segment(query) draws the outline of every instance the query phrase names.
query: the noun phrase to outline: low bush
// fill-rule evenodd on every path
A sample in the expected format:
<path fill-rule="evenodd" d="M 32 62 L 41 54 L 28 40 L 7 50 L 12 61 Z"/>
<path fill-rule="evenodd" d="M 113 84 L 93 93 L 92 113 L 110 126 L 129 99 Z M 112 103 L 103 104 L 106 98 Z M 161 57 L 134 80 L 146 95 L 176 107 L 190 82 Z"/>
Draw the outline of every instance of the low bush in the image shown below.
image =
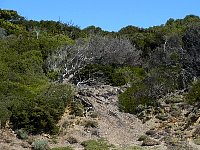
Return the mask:
<path fill-rule="evenodd" d="M 110 144 L 106 141 L 102 139 L 98 140 L 91 140 L 85 141 L 81 144 L 85 147 L 85 150 L 111 150 L 109 149 L 114 148 L 114 146 Z"/>
<path fill-rule="evenodd" d="M 16 130 L 15 133 L 16 133 L 18 138 L 23 139 L 27 139 L 28 137 L 28 132 L 27 132 L 23 129 L 18 129 L 20 130 Z"/>
<path fill-rule="evenodd" d="M 33 145 L 33 149 L 36 150 L 48 150 L 49 149 L 48 142 L 48 141 L 43 139 L 39 139 L 35 141 L 34 141 L 32 145 Z"/>
<path fill-rule="evenodd" d="M 60 147 L 56 148 L 52 148 L 51 150 L 73 150 L 73 148 L 69 147 Z"/>

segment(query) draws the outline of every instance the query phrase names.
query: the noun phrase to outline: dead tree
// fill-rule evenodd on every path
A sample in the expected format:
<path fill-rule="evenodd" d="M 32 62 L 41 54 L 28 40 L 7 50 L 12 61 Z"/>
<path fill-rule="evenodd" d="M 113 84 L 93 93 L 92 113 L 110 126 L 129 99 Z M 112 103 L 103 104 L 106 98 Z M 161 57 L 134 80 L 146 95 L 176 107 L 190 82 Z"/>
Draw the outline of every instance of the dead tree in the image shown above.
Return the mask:
<path fill-rule="evenodd" d="M 128 39 L 122 38 L 117 38 L 98 36 L 91 36 L 88 41 L 78 40 L 75 45 L 71 46 L 62 47 L 55 53 L 48 58 L 47 65 L 49 70 L 57 70 L 62 72 L 61 68 L 65 68 L 62 77 L 64 79 L 69 80 L 73 78 L 75 74 L 78 74 L 80 70 L 89 64 L 96 64 L 109 65 L 113 64 L 120 65 L 130 65 L 135 66 L 140 64 L 140 57 L 141 51 L 136 49 L 130 42 Z M 79 84 L 87 82 L 88 81 L 79 81 Z M 91 80 L 93 79 L 88 79 Z"/>

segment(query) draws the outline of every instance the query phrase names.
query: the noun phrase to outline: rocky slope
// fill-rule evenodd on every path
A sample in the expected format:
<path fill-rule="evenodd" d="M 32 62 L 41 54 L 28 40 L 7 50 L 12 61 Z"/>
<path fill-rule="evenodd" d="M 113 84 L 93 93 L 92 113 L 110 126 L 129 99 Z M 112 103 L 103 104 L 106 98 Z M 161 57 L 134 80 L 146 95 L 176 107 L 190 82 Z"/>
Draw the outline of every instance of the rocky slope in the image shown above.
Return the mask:
<path fill-rule="evenodd" d="M 76 113 L 72 114 L 67 107 L 66 110 L 58 124 L 60 127 L 60 134 L 56 136 L 43 135 L 31 136 L 26 140 L 21 140 L 17 139 L 15 134 L 10 130 L 7 129 L 1 130 L 0 137 L 0 149 L 5 150 L 20 150 L 31 149 L 32 143 L 35 139 L 47 139 L 50 147 L 57 147 L 70 146 L 78 150 L 84 149 L 81 143 L 90 139 L 105 139 L 110 143 L 119 148 L 125 149 L 127 147 L 135 145 L 141 145 L 147 149 L 158 149 L 163 150 L 167 149 L 174 150 L 172 149 L 196 150 L 200 149 L 198 143 L 200 132 L 199 120 L 200 112 L 198 105 L 193 106 L 189 105 L 184 102 L 184 91 L 178 91 L 169 94 L 164 97 L 159 99 L 157 107 L 141 107 L 141 112 L 136 115 L 120 112 L 118 109 L 118 94 L 124 91 L 126 87 L 114 87 L 107 85 L 96 85 L 92 86 L 84 85 L 80 85 L 77 89 L 76 100 L 80 101 L 84 107 L 79 107 Z M 73 115 L 75 114 L 79 115 L 80 116 Z"/>

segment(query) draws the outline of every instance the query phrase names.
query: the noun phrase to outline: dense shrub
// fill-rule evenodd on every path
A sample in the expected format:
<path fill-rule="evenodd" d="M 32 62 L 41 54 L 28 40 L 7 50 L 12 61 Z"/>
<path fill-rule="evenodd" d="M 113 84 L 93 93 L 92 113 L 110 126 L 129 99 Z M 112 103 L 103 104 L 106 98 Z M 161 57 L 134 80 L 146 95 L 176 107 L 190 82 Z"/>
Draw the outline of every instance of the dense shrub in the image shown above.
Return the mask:
<path fill-rule="evenodd" d="M 120 110 L 129 113 L 133 113 L 133 114 L 137 113 L 137 107 L 140 105 L 154 105 L 155 103 L 155 96 L 154 98 L 151 94 L 150 87 L 142 82 L 139 82 L 134 84 L 133 83 L 132 87 L 128 88 L 124 93 L 120 94 L 119 99 L 119 106 Z"/>
<path fill-rule="evenodd" d="M 51 71 L 48 71 L 47 76 L 50 80 L 54 81 L 58 80 L 59 74 L 59 73 L 53 70 L 49 70 Z"/>
<path fill-rule="evenodd" d="M 44 63 L 47 57 L 60 46 L 73 44 L 73 40 L 64 35 L 48 34 L 42 31 L 41 31 L 38 39 L 36 38 L 35 33 L 30 32 L 21 24 L 19 22 L 16 24 L 7 19 L 3 20 L 1 18 L 0 23 L 1 34 L 8 35 L 5 37 L 0 39 L 0 102 L 0 117 L 1 127 L 5 126 L 6 122 L 9 121 L 14 130 L 20 131 L 22 129 L 30 133 L 36 133 L 43 132 L 56 133 L 58 130 L 56 123 L 63 113 L 65 108 L 71 101 L 73 93 L 70 86 L 61 84 L 50 84 L 48 77 L 54 81 L 57 79 L 57 74 L 52 72 L 47 73 Z M 11 16 L 9 18 L 13 17 L 9 11 L 2 11 Z M 16 34 L 12 36 L 8 34 Z M 2 12 L 0 9 L 0 15 Z"/>
<path fill-rule="evenodd" d="M 161 67 L 150 70 L 146 76 L 141 76 L 144 77 L 139 79 L 141 80 L 136 80 L 132 82 L 132 86 L 125 91 L 124 93 L 120 94 L 119 99 L 120 109 L 123 111 L 130 113 L 137 113 L 138 109 L 138 107 L 142 105 L 145 106 L 152 105 L 156 105 L 156 101 L 155 100 L 161 96 L 163 96 L 168 93 L 178 89 L 183 89 L 184 87 L 183 85 L 188 83 L 187 79 L 183 79 L 184 75 L 181 68 L 178 66 L 169 67 L 165 66 L 167 67 Z"/>
<path fill-rule="evenodd" d="M 83 117 L 84 115 L 84 107 L 82 103 L 80 101 L 76 100 L 77 101 L 73 101 L 71 104 L 71 109 L 72 107 L 70 114 L 74 114 L 72 115 Z"/>
<path fill-rule="evenodd" d="M 58 127 L 57 129 L 56 123 L 64 112 L 66 106 L 71 103 L 73 92 L 70 86 L 62 84 L 58 85 L 58 84 L 54 85 L 51 85 L 48 87 L 46 89 L 33 99 L 29 101 L 25 101 L 20 103 L 17 105 L 13 105 L 11 109 L 12 114 L 10 120 L 14 129 L 19 129 L 23 128 L 28 131 L 34 133 L 44 132 L 48 132 L 54 134 L 58 133 Z"/>
<path fill-rule="evenodd" d="M 193 84 L 186 97 L 186 101 L 190 103 L 200 102 L 200 80 L 197 81 L 197 82 Z"/>
<path fill-rule="evenodd" d="M 127 84 L 125 83 L 135 82 L 145 77 L 145 72 L 142 68 L 136 67 L 127 67 L 112 65 L 104 65 L 95 64 L 91 65 L 88 65 L 82 69 L 81 69 L 79 73 L 78 72 L 74 78 L 74 82 L 77 83 L 82 81 L 86 81 L 90 82 L 90 80 L 97 82 L 103 82 L 106 84 L 110 84 L 115 86 L 119 86 Z"/>

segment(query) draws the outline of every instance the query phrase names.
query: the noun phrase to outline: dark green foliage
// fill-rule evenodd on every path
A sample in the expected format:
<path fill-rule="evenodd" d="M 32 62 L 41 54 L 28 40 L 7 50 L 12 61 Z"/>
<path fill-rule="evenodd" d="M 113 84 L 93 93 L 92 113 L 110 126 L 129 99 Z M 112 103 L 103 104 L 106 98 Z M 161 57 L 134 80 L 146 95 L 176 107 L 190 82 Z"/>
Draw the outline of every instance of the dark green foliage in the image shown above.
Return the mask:
<path fill-rule="evenodd" d="M 83 117 L 84 115 L 84 108 L 83 104 L 79 101 L 75 101 L 71 103 L 71 109 L 72 107 L 71 114 L 72 114 L 76 116 L 78 116 Z"/>
<path fill-rule="evenodd" d="M 124 93 L 120 94 L 119 99 L 119 104 L 120 110 L 125 112 L 128 113 L 133 113 L 133 114 L 137 113 L 137 107 L 140 105 L 154 105 L 155 103 L 155 96 L 154 98 L 151 94 L 151 91 L 149 86 L 144 84 L 143 82 L 139 82 L 132 85 L 132 87 L 128 88 Z"/>
<path fill-rule="evenodd" d="M 12 114 L 10 120 L 14 129 L 19 129 L 23 128 L 30 132 L 35 133 L 39 133 L 43 131 L 45 132 L 49 132 L 55 135 L 58 131 L 58 127 L 57 129 L 56 123 L 64 112 L 66 106 L 71 103 L 72 96 L 72 92 L 71 87 L 63 84 L 59 85 L 55 84 L 57 85 L 51 85 L 44 90 L 37 96 L 32 100 L 23 104 L 13 105 L 11 110 Z"/>
<path fill-rule="evenodd" d="M 139 80 L 140 78 L 144 78 L 145 74 L 144 70 L 142 68 L 136 67 L 122 67 L 114 65 L 115 66 L 109 65 L 101 65 L 96 64 L 92 65 L 88 65 L 81 70 L 77 75 L 76 77 L 77 81 L 82 81 L 90 79 L 94 79 L 98 82 L 102 81 L 106 83 L 106 84 L 110 84 L 116 86 L 120 86 L 130 82 L 134 80 Z"/>
<path fill-rule="evenodd" d="M 186 101 L 189 103 L 191 103 L 200 102 L 200 80 L 197 81 L 197 82 L 193 84 L 186 97 Z"/>
<path fill-rule="evenodd" d="M 54 81 L 58 80 L 59 74 L 58 72 L 52 70 L 47 73 L 47 77 L 51 80 Z"/>
<path fill-rule="evenodd" d="M 12 128 L 20 133 L 21 129 L 28 131 L 30 133 L 38 133 L 40 132 L 57 133 L 58 131 L 56 124 L 64 111 L 65 107 L 71 103 L 73 93 L 70 86 L 61 84 L 51 84 L 48 79 L 49 78 L 54 81 L 57 79 L 58 74 L 49 72 L 49 74 L 45 75 L 48 71 L 45 67 L 44 63 L 47 57 L 60 46 L 64 45 L 73 44 L 73 40 L 64 35 L 53 34 L 51 35 L 41 31 L 38 40 L 33 32 L 24 26 L 25 20 L 14 11 L 0 10 L 0 27 L 4 38 L 0 38 L 0 102 L 1 106 L 0 111 L 0 118 L 1 126 L 4 127 L 7 121 L 10 121 Z M 16 34 L 12 36 L 9 34 Z M 8 32 L 7 36 L 5 32 Z"/>
<path fill-rule="evenodd" d="M 64 67 L 72 71 L 68 73 L 68 78 L 71 74 L 75 74 L 72 80 L 76 84 L 81 83 L 94 84 L 99 82 L 116 86 L 121 86 L 130 83 L 131 87 L 119 96 L 120 109 L 126 112 L 133 113 L 137 113 L 140 105 L 156 105 L 155 99 L 168 93 L 178 89 L 186 89 L 194 77 L 199 77 L 200 73 L 200 63 L 199 59 L 200 43 L 200 30 L 199 26 L 200 22 L 199 16 L 189 15 L 182 19 L 169 19 L 165 25 L 151 27 L 147 29 L 130 26 L 123 28 L 118 32 L 107 32 L 98 27 L 90 26 L 82 30 L 78 26 L 54 21 L 39 21 L 27 20 L 15 11 L 11 10 L 0 10 L 0 113 L 0 123 L 3 128 L 9 120 L 13 129 L 18 130 L 19 134 L 23 134 L 22 129 L 30 133 L 37 133 L 46 132 L 56 134 L 58 131 L 56 124 L 63 113 L 66 106 L 70 106 L 73 114 L 83 116 L 83 106 L 78 102 L 70 102 L 73 98 L 73 91 L 71 87 L 67 85 L 57 83 L 53 84 L 49 81 L 57 81 L 62 77 L 60 73 L 66 71 Z M 187 97 L 187 101 L 192 102 L 198 102 L 200 98 L 200 85 L 198 80 L 191 89 Z M 92 141 L 95 146 L 100 142 Z M 36 35 L 36 29 L 41 32 Z M 87 143 L 85 149 L 89 149 Z"/>
<path fill-rule="evenodd" d="M 105 31 L 100 28 L 100 27 L 93 26 L 89 26 L 87 27 L 82 30 L 84 32 L 82 33 L 86 33 L 84 34 L 88 36 L 93 35 L 107 35 L 110 33 L 107 31 Z"/>
<path fill-rule="evenodd" d="M 0 109 L 0 128 L 5 126 L 6 122 L 7 121 L 8 121 L 11 115 L 11 113 L 6 107 L 4 103 L 0 103 L 1 108 Z"/>
<path fill-rule="evenodd" d="M 181 89 L 186 87 L 184 87 L 184 84 L 187 84 L 188 81 L 186 81 L 182 78 L 184 78 L 184 73 L 183 75 L 182 68 L 179 66 L 174 66 L 170 67 L 164 66 L 166 67 L 162 66 L 162 67 L 160 66 L 159 68 L 155 68 L 150 70 L 148 76 L 145 80 L 146 83 L 150 86 L 151 86 L 152 92 L 154 95 L 158 95 L 158 96 L 163 94 L 163 95 L 173 91 L 177 89 Z"/>
<path fill-rule="evenodd" d="M 0 28 L 0 38 L 2 38 L 6 37 L 7 34 L 5 29 L 4 28 Z"/>
<path fill-rule="evenodd" d="M 138 113 L 138 107 L 142 105 L 143 106 L 156 105 L 156 101 L 155 100 L 160 96 L 164 96 L 164 95 L 177 89 L 181 89 L 183 88 L 183 84 L 188 84 L 186 80 L 185 82 L 182 78 L 181 68 L 177 66 L 178 67 L 163 67 L 152 69 L 148 74 L 143 80 L 136 80 L 139 82 L 131 82 L 133 83 L 131 87 L 127 89 L 124 93 L 120 94 L 119 99 L 120 109 L 123 111 L 130 113 Z"/>
<path fill-rule="evenodd" d="M 16 12 L 18 11 L 10 10 L 4 10 L 0 9 L 0 19 L 2 19 L 10 21 L 19 21 L 24 19 L 25 18 L 21 16 Z"/>
<path fill-rule="evenodd" d="M 108 85 L 109 83 L 114 84 L 115 80 L 114 82 L 113 77 L 114 75 L 117 79 L 119 74 L 114 74 L 114 67 L 110 66 L 107 66 L 95 64 L 93 65 L 88 65 L 81 70 L 77 75 L 76 79 L 78 80 L 76 81 L 81 81 L 90 79 L 94 78 L 98 78 L 99 81 L 102 81 L 107 83 Z M 122 85 L 126 83 L 125 82 L 122 77 L 122 79 L 116 84 Z"/>

